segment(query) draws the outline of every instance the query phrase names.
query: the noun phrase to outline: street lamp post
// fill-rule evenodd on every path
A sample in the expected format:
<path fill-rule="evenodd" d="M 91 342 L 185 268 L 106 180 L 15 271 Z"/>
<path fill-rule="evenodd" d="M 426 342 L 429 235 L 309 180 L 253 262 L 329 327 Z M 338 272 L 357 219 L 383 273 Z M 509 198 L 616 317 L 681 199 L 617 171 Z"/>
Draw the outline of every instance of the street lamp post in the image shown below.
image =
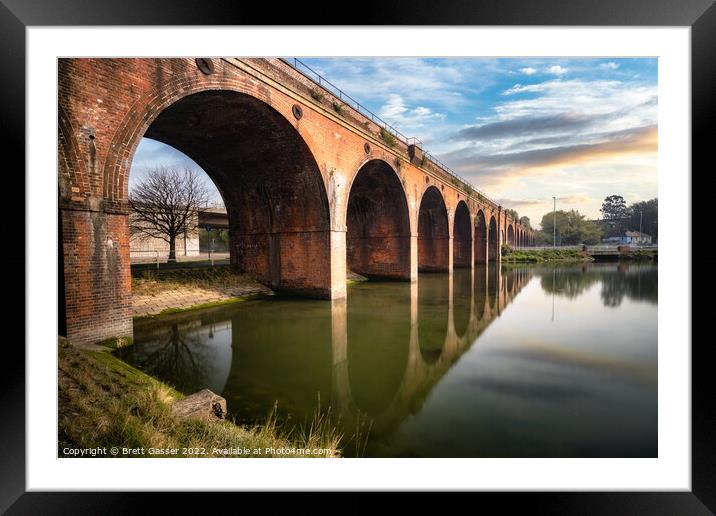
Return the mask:
<path fill-rule="evenodd" d="M 640 210 L 640 220 L 639 239 L 639 243 L 641 244 L 643 243 L 642 230 L 642 220 L 643 210 Z"/>
<path fill-rule="evenodd" d="M 553 248 L 556 248 L 556 198 L 557 197 L 553 196 Z"/>

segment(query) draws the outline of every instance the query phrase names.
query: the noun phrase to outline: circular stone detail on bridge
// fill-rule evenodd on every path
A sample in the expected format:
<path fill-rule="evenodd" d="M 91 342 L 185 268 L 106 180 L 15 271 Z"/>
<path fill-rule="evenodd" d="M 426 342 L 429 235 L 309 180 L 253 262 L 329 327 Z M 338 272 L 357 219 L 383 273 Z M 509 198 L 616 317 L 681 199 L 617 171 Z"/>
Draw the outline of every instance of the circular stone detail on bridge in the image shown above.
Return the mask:
<path fill-rule="evenodd" d="M 298 104 L 294 104 L 292 107 L 292 113 L 294 117 L 298 120 L 302 119 L 303 113 L 302 108 Z"/>
<path fill-rule="evenodd" d="M 209 58 L 196 58 L 195 62 L 200 71 L 206 75 L 210 75 L 214 73 L 215 69 L 214 67 L 213 60 Z"/>
<path fill-rule="evenodd" d="M 366 142 L 363 147 L 364 151 L 366 154 L 370 154 L 371 150 L 371 148 L 370 144 Z"/>

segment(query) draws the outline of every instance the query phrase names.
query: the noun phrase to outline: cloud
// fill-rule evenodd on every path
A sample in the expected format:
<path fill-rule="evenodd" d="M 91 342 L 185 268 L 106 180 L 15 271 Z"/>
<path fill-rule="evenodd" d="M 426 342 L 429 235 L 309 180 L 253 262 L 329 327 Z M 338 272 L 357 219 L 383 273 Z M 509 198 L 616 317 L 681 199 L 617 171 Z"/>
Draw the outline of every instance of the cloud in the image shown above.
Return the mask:
<path fill-rule="evenodd" d="M 398 94 L 410 105 L 438 105 L 440 110 L 460 109 L 470 105 L 470 97 L 493 84 L 497 74 L 491 73 L 498 65 L 498 59 L 455 59 L 443 58 L 439 59 L 417 58 L 342 58 L 340 59 L 304 59 L 311 67 L 359 102 L 385 104 L 391 94 Z"/>
<path fill-rule="evenodd" d="M 472 141 L 482 139 L 492 139 L 513 137 L 529 135 L 547 131 L 554 132 L 574 131 L 588 126 L 594 121 L 590 118 L 572 113 L 559 113 L 559 114 L 540 116 L 527 116 L 480 125 L 463 128 L 453 138 L 459 140 Z"/>
<path fill-rule="evenodd" d="M 514 209 L 535 206 L 539 206 L 543 205 L 547 201 L 540 199 L 518 199 L 506 198 L 502 197 L 494 200 L 500 205 L 510 207 Z"/>
<path fill-rule="evenodd" d="M 387 102 L 381 108 L 378 114 L 381 118 L 403 130 L 413 131 L 423 127 L 436 120 L 441 120 L 445 118 L 445 114 L 433 112 L 430 108 L 423 106 L 418 106 L 414 108 L 409 108 L 406 104 L 404 98 L 398 94 L 390 94 Z"/>
<path fill-rule="evenodd" d="M 530 67 L 526 67 L 524 68 L 520 68 L 519 70 L 522 74 L 527 75 L 533 75 L 537 73 L 537 70 L 534 68 Z"/>
<path fill-rule="evenodd" d="M 591 143 L 557 146 L 518 152 L 508 152 L 481 154 L 469 147 L 441 156 L 446 162 L 452 164 L 460 174 L 479 177 L 482 181 L 502 181 L 525 175 L 527 170 L 551 167 L 568 167 L 592 162 L 617 159 L 630 155 L 657 153 L 657 125 L 651 125 L 602 135 L 601 141 Z"/>
<path fill-rule="evenodd" d="M 561 204 L 572 205 L 582 205 L 594 201 L 593 197 L 583 194 L 575 194 L 564 197 L 561 197 L 557 199 Z"/>
<path fill-rule="evenodd" d="M 614 62 L 609 62 L 605 63 L 599 64 L 600 68 L 610 70 L 615 70 L 619 68 L 619 64 L 618 64 Z"/>
<path fill-rule="evenodd" d="M 566 73 L 567 73 L 567 69 L 559 65 L 554 65 L 550 67 L 545 71 L 548 73 L 560 76 Z"/>

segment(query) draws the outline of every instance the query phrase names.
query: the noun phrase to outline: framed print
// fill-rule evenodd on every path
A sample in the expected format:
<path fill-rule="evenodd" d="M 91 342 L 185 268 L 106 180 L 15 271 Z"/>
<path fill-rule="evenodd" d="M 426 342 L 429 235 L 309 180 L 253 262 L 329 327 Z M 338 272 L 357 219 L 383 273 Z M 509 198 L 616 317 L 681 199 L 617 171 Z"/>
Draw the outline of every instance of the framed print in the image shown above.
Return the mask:
<path fill-rule="evenodd" d="M 110 505 L 130 512 L 143 504 L 138 491 L 530 491 L 505 503 L 526 503 L 539 511 L 705 513 L 714 510 L 712 420 L 704 345 L 692 337 L 692 313 L 704 305 L 692 299 L 692 224 L 709 216 L 691 216 L 692 207 L 708 206 L 691 195 L 695 159 L 705 155 L 713 109 L 715 9 L 711 2 L 588 4 L 511 2 L 465 8 L 455 3 L 354 20 L 317 25 L 308 11 L 273 14 L 267 27 L 262 12 L 185 3 L 63 5 L 5 2 L 0 7 L 4 51 L 3 132 L 9 149 L 24 147 L 25 182 L 10 191 L 25 191 L 25 360 L 12 356 L 3 394 L 5 458 L 2 508 L 12 514 L 55 512 L 73 502 L 89 513 Z"/>

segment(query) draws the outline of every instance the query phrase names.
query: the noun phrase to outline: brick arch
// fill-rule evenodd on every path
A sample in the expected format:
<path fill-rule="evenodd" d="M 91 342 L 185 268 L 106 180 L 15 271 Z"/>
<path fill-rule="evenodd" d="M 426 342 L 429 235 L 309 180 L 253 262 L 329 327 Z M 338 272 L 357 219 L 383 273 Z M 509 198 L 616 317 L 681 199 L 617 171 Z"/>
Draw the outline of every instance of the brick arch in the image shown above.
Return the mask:
<path fill-rule="evenodd" d="M 472 235 L 471 218 L 469 208 L 464 200 L 459 200 L 456 206 L 453 219 L 453 267 L 467 268 L 471 267 L 472 257 Z"/>
<path fill-rule="evenodd" d="M 515 246 L 515 230 L 513 224 L 509 223 L 508 222 L 507 229 L 507 241 L 506 243 L 511 246 Z"/>
<path fill-rule="evenodd" d="M 366 159 L 353 176 L 347 193 L 346 212 L 346 259 L 349 269 L 371 278 L 384 278 L 410 280 L 411 275 L 410 252 L 411 224 L 407 196 L 400 177 L 395 169 L 383 158 Z"/>
<path fill-rule="evenodd" d="M 314 156 L 317 147 L 310 134 L 300 122 L 289 116 L 293 102 L 271 94 L 267 88 L 257 87 L 250 80 L 237 76 L 228 76 L 218 72 L 207 77 L 197 73 L 193 76 L 186 75 L 187 69 L 175 78 L 162 84 L 162 92 L 150 91 L 135 100 L 129 108 L 117 128 L 111 141 L 103 169 L 103 197 L 108 201 L 122 201 L 127 199 L 129 174 L 132 159 L 139 143 L 149 127 L 163 111 L 183 98 L 198 93 L 209 91 L 228 91 L 248 95 L 270 106 L 294 127 Z M 311 107 L 302 104 L 305 116 Z"/>
<path fill-rule="evenodd" d="M 474 242 L 474 263 L 486 263 L 487 259 L 488 241 L 487 242 L 488 235 L 487 218 L 482 208 L 478 209 L 475 217 Z"/>
<path fill-rule="evenodd" d="M 285 116 L 271 105 L 251 95 L 233 90 L 211 88 L 181 96 L 154 116 L 144 135 L 170 145 L 190 157 L 203 168 L 222 194 L 228 211 L 231 262 L 238 270 L 249 273 L 274 289 L 318 297 L 328 297 L 331 283 L 330 248 L 330 217 L 327 194 L 323 177 L 313 154 L 296 128 Z"/>
<path fill-rule="evenodd" d="M 441 191 L 433 184 L 423 190 L 420 200 L 418 210 L 418 270 L 426 272 L 449 272 L 449 221 L 446 204 Z"/>
<path fill-rule="evenodd" d="M 502 231 L 498 227 L 497 221 L 494 214 L 489 217 L 488 232 L 488 251 L 487 255 L 490 262 L 497 261 L 499 256 L 499 235 L 498 231 Z"/>

